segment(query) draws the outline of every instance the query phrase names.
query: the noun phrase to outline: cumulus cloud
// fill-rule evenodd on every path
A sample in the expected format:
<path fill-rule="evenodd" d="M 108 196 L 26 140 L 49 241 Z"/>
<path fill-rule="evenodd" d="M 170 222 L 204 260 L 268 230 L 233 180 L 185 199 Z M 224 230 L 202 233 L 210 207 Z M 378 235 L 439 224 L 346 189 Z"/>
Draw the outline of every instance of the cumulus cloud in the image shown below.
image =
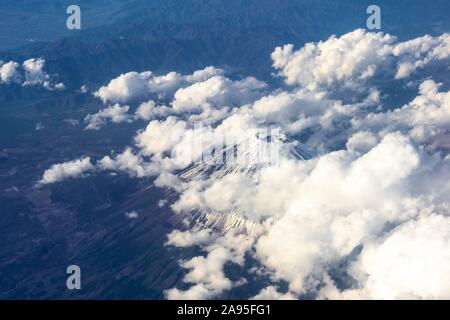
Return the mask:
<path fill-rule="evenodd" d="M 171 150 L 183 137 L 186 131 L 187 125 L 185 121 L 179 120 L 175 117 L 169 117 L 163 121 L 155 120 L 150 122 L 144 131 L 141 131 L 135 138 L 137 147 L 140 147 L 144 155 L 159 155 Z"/>
<path fill-rule="evenodd" d="M 20 81 L 20 74 L 18 70 L 19 66 L 19 64 L 13 61 L 3 64 L 1 60 L 0 63 L 0 83 L 4 83 L 9 84 L 7 83 L 14 82 L 19 83 Z"/>
<path fill-rule="evenodd" d="M 290 85 L 299 85 L 310 90 L 334 89 L 337 85 L 354 89 L 361 89 L 366 80 L 372 78 L 381 72 L 398 79 L 406 78 L 413 72 L 436 60 L 442 60 L 450 57 L 450 34 L 445 34 L 439 37 L 426 36 L 405 42 L 398 42 L 396 38 L 388 34 L 368 32 L 363 29 L 359 29 L 339 37 L 333 36 L 327 40 L 316 43 L 309 43 L 299 50 L 295 52 L 293 45 L 289 44 L 282 47 L 277 47 L 272 54 L 273 65 Z M 391 72 L 393 67 L 396 72 Z"/>
<path fill-rule="evenodd" d="M 130 212 L 126 212 L 125 215 L 127 218 L 131 220 L 136 219 L 139 217 L 139 213 L 136 211 L 132 211 Z"/>
<path fill-rule="evenodd" d="M 174 100 L 172 104 L 175 111 L 180 112 L 200 112 L 208 108 L 214 107 L 237 106 L 250 102 L 261 94 L 257 91 L 266 87 L 265 83 L 259 81 L 254 78 L 248 78 L 238 81 L 233 81 L 221 76 L 215 76 L 205 81 L 196 83 L 188 87 L 180 89 L 175 93 Z"/>
<path fill-rule="evenodd" d="M 433 37 L 428 35 L 401 43 L 394 47 L 393 54 L 399 58 L 396 75 L 395 76 L 396 79 L 402 79 L 408 77 L 418 69 L 422 68 L 433 61 L 447 59 L 450 55 L 450 34 L 444 34 L 438 37 Z"/>
<path fill-rule="evenodd" d="M 339 37 L 333 36 L 327 40 L 316 43 L 309 43 L 296 52 L 291 44 L 276 48 L 272 55 L 273 64 L 274 68 L 280 70 L 280 74 L 285 78 L 287 83 L 291 85 L 297 84 L 312 90 L 331 87 L 337 83 L 349 86 L 355 86 L 357 82 L 373 77 L 380 67 L 390 57 L 395 37 L 386 34 L 366 32 L 362 28 Z"/>
<path fill-rule="evenodd" d="M 87 93 L 89 91 L 89 87 L 88 89 L 87 85 L 82 85 L 79 90 L 81 94 L 82 93 Z"/>
<path fill-rule="evenodd" d="M 118 77 L 114 79 L 106 86 L 99 89 L 99 90 L 93 94 L 98 97 L 105 103 L 109 101 L 112 102 L 126 102 L 135 98 L 138 97 L 144 96 L 147 92 L 148 81 L 152 74 L 149 72 L 140 73 L 134 72 L 130 72 L 125 74 L 122 74 Z"/>
<path fill-rule="evenodd" d="M 109 106 L 108 108 L 103 109 L 96 113 L 87 115 L 84 120 L 87 125 L 85 129 L 88 130 L 98 130 L 107 123 L 108 119 L 109 120 L 114 123 L 128 122 L 132 121 L 131 116 L 127 113 L 130 107 L 126 105 L 123 106 L 119 104 Z"/>
<path fill-rule="evenodd" d="M 439 89 L 440 85 L 432 80 L 427 80 L 420 84 L 418 96 L 405 106 L 386 112 L 370 113 L 361 117 L 355 117 L 352 121 L 353 126 L 359 130 L 364 129 L 368 129 L 381 135 L 395 131 L 401 131 L 406 133 L 412 138 L 420 143 L 431 142 L 433 137 L 447 132 L 450 124 L 450 91 L 442 92 Z"/>
<path fill-rule="evenodd" d="M 175 230 L 168 235 L 167 245 L 178 247 L 191 247 L 197 245 L 202 245 L 209 242 L 215 238 L 212 235 L 213 230 L 209 229 L 196 229 L 192 230 L 183 231 Z"/>
<path fill-rule="evenodd" d="M 368 151 L 374 147 L 377 143 L 378 142 L 378 138 L 372 133 L 367 131 L 361 131 L 352 135 L 348 140 L 346 146 L 347 150 L 360 152 L 364 153 Z"/>
<path fill-rule="evenodd" d="M 437 215 L 432 215 L 406 223 L 395 230 L 382 241 L 368 244 L 363 250 L 358 260 L 355 264 L 353 273 L 363 287 L 361 291 L 362 296 L 375 299 L 402 299 L 406 298 L 415 299 L 450 299 L 450 293 L 450 267 L 448 263 L 450 256 L 450 218 Z M 427 275 L 431 270 L 432 274 Z"/>
<path fill-rule="evenodd" d="M 370 242 L 364 247 L 360 255 L 350 268 L 351 275 L 358 281 L 359 288 L 351 288 L 342 292 L 336 289 L 334 283 L 330 282 L 321 291 L 322 297 L 332 299 L 449 299 L 450 295 L 449 261 L 450 257 L 449 245 L 450 241 L 450 218 L 441 215 L 431 214 L 405 223 L 396 228 L 383 237 Z"/>
<path fill-rule="evenodd" d="M 31 85 L 42 84 L 47 85 L 49 77 L 44 71 L 45 60 L 41 58 L 35 59 L 37 58 L 33 58 L 23 62 L 23 68 L 25 72 L 25 80 L 24 85 Z"/>
<path fill-rule="evenodd" d="M 140 73 L 134 72 L 123 74 L 116 78 L 111 80 L 109 84 L 100 88 L 93 94 L 97 97 L 101 99 L 104 103 L 109 102 L 119 102 L 124 103 L 139 99 L 143 99 L 153 94 L 161 97 L 172 94 L 179 88 L 196 82 L 203 81 L 213 76 L 222 74 L 223 70 L 212 67 L 208 67 L 204 69 L 197 71 L 190 75 L 184 76 L 174 72 L 161 76 L 155 76 L 152 72 L 148 71 Z"/>
<path fill-rule="evenodd" d="M 320 130 L 332 131 L 336 122 L 341 122 L 343 119 L 356 114 L 361 107 L 365 107 L 365 104 L 346 105 L 339 101 L 327 99 L 323 93 L 314 93 L 300 91 L 296 92 L 283 92 L 265 96 L 253 103 L 252 108 L 250 112 L 263 121 L 269 124 L 275 124 L 281 126 L 288 134 L 296 134 L 316 126 L 320 126 Z"/>
<path fill-rule="evenodd" d="M 83 176 L 86 173 L 94 170 L 95 168 L 92 164 L 89 157 L 85 157 L 75 160 L 66 162 L 53 165 L 47 170 L 44 173 L 40 182 L 42 184 L 50 184 L 62 181 L 69 178 L 75 178 Z"/>
<path fill-rule="evenodd" d="M 157 167 L 153 164 L 145 161 L 140 155 L 134 154 L 131 148 L 127 148 L 123 153 L 119 154 L 114 158 L 107 156 L 98 161 L 98 166 L 101 170 L 118 171 L 125 172 L 134 177 L 142 177 L 154 175 L 159 171 Z"/>
<path fill-rule="evenodd" d="M 53 83 L 51 77 L 44 70 L 46 61 L 42 58 L 32 58 L 25 61 L 20 66 L 18 62 L 11 61 L 7 63 L 0 62 L 0 83 L 6 84 L 15 83 L 25 86 L 41 86 L 49 90 L 64 90 L 66 86 L 62 83 Z"/>
<path fill-rule="evenodd" d="M 172 109 L 166 106 L 157 106 L 155 102 L 151 100 L 149 100 L 149 101 L 141 103 L 135 113 L 135 114 L 138 119 L 147 120 L 152 120 L 156 118 L 161 118 L 166 117 L 174 112 L 173 111 Z"/>
<path fill-rule="evenodd" d="M 341 151 L 328 154 L 321 157 L 311 171 L 304 176 L 293 196 L 289 198 L 289 203 L 283 216 L 271 225 L 266 235 L 262 236 L 257 244 L 257 253 L 264 263 L 274 269 L 278 277 L 289 281 L 291 290 L 300 294 L 315 290 L 320 283 L 328 265 L 350 254 L 354 248 L 363 243 L 366 238 L 383 231 L 384 226 L 389 223 L 397 223 L 418 214 L 421 208 L 414 208 L 415 203 L 409 191 L 410 180 L 416 171 L 419 175 L 421 156 L 404 136 L 394 134 L 387 137 L 367 153 L 360 157 L 350 152 Z M 305 245 L 296 246 L 297 242 Z"/>
<path fill-rule="evenodd" d="M 207 256 L 198 256 L 186 261 L 182 262 L 181 266 L 189 271 L 183 280 L 188 283 L 193 283 L 192 287 L 185 291 L 174 288 L 166 291 L 166 295 L 168 299 L 179 299 L 188 300 L 209 299 L 218 296 L 224 291 L 242 283 L 238 281 L 234 282 L 227 278 L 223 270 L 225 263 L 233 263 L 239 265 L 243 265 L 245 254 L 252 244 L 253 240 L 249 237 L 244 235 L 238 235 L 233 232 L 229 232 L 204 248 L 207 253 Z"/>

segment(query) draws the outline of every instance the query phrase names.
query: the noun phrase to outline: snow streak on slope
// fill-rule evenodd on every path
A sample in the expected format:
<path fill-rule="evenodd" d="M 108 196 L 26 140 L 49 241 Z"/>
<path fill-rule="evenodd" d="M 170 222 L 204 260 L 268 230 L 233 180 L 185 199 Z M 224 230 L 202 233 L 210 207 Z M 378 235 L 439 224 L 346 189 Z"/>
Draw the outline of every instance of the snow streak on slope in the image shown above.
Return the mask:
<path fill-rule="evenodd" d="M 186 183 L 200 179 L 204 180 L 212 178 L 219 181 L 229 175 L 233 175 L 237 174 L 246 176 L 258 182 L 260 170 L 277 164 L 281 156 L 295 160 L 307 160 L 314 157 L 314 151 L 304 145 L 295 141 L 290 144 L 282 152 L 280 144 L 276 148 L 266 143 L 272 139 L 279 139 L 279 137 L 273 137 L 265 134 L 263 141 L 261 137 L 254 137 L 246 140 L 237 145 L 227 146 L 220 150 L 212 149 L 202 162 L 197 164 L 193 164 L 184 170 L 179 175 L 180 179 Z M 205 228 L 210 228 L 222 233 L 226 233 L 231 230 L 253 236 L 262 232 L 262 227 L 259 221 L 253 221 L 245 217 L 240 214 L 239 207 L 231 211 L 218 213 L 210 209 L 200 209 L 188 214 L 194 222 L 192 225 Z"/>

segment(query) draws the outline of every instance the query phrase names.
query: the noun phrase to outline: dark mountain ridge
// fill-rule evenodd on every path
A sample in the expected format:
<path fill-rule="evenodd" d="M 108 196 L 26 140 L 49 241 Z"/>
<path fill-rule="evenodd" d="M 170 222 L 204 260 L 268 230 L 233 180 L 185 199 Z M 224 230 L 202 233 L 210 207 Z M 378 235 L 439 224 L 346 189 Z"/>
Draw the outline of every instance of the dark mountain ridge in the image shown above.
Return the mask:
<path fill-rule="evenodd" d="M 270 54 L 276 46 L 292 43 L 298 47 L 307 42 L 326 39 L 332 34 L 340 35 L 358 28 L 364 28 L 367 19 L 366 8 L 372 2 L 365 0 L 358 1 L 352 0 L 335 1 L 329 0 L 286 0 L 282 1 L 264 0 L 231 0 L 227 1 L 215 0 L 208 1 L 200 0 L 182 1 L 178 0 L 154 1 L 133 0 L 122 6 L 108 6 L 109 14 L 115 17 L 110 23 L 81 30 L 59 40 L 47 42 L 39 42 L 7 52 L 0 53 L 0 60 L 15 59 L 19 61 L 37 56 L 46 58 L 49 73 L 58 74 L 68 89 L 77 89 L 84 84 L 95 87 L 124 72 L 151 70 L 157 74 L 171 71 L 188 72 L 210 65 L 225 67 L 230 74 L 236 69 L 243 75 L 252 75 L 269 82 L 273 81 Z M 412 2 L 404 0 L 385 1 L 377 3 L 382 9 L 382 31 L 394 34 L 404 40 L 424 34 L 422 30 L 433 30 L 436 35 L 450 30 L 450 20 L 446 17 L 450 9 L 450 1 L 438 0 L 432 3 L 422 0 Z M 92 14 L 82 21 L 92 19 Z M 103 4 L 98 0 L 97 5 Z"/>

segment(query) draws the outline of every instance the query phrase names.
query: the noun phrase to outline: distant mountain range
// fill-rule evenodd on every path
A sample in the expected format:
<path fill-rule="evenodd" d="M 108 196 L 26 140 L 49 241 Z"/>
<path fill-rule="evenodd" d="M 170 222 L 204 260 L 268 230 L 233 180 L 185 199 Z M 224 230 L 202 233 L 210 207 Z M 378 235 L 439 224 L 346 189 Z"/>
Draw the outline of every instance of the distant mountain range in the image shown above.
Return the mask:
<path fill-rule="evenodd" d="M 82 11 L 82 32 L 70 31 L 65 28 L 65 9 L 70 1 L 3 0 L 0 6 L 0 14 L 5 18 L 1 24 L 0 38 L 11 37 L 0 48 L 9 50 L 0 53 L 0 59 L 6 60 L 11 59 L 21 60 L 38 56 L 46 59 L 49 72 L 58 74 L 68 89 L 76 89 L 85 84 L 96 86 L 121 73 L 132 70 L 162 72 L 172 71 L 187 72 L 209 65 L 223 66 L 232 76 L 235 70 L 242 75 L 250 74 L 267 81 L 273 81 L 270 54 L 276 46 L 288 43 L 300 46 L 306 42 L 326 39 L 332 34 L 339 35 L 365 26 L 367 17 L 366 10 L 371 1 L 365 0 L 286 0 L 282 1 L 264 0 L 190 0 L 135 0 L 126 2 L 120 1 L 78 1 Z M 450 20 L 446 17 L 450 9 L 450 2 L 445 0 L 427 1 L 423 0 L 411 1 L 404 0 L 392 1 L 385 0 L 376 2 L 382 9 L 382 30 L 406 39 L 422 35 L 424 30 L 433 30 L 433 34 L 440 34 L 450 30 Z M 37 40 L 33 43 L 12 49 L 11 46 L 24 43 L 10 40 L 19 34 L 25 39 L 27 32 Z M 19 13 L 25 10 L 22 17 L 28 24 L 27 29 L 24 25 L 13 33 L 6 26 L 20 18 Z M 45 41 L 40 41 L 39 32 L 46 33 Z"/>

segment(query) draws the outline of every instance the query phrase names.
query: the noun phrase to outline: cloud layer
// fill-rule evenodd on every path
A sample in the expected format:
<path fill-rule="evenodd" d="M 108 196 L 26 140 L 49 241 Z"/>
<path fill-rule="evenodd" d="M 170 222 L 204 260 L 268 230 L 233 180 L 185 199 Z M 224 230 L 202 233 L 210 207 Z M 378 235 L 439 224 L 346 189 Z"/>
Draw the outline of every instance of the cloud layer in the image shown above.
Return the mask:
<path fill-rule="evenodd" d="M 44 173 L 40 182 L 42 184 L 50 184 L 68 179 L 69 178 L 75 178 L 79 177 L 88 172 L 94 170 L 94 166 L 93 166 L 89 157 L 84 157 L 79 159 L 53 165 L 47 170 Z"/>
<path fill-rule="evenodd" d="M 184 289 L 170 287 L 165 293 L 169 299 L 207 299 L 221 297 L 229 290 L 243 285 L 251 279 L 235 279 L 226 273 L 227 264 L 244 270 L 248 258 L 255 264 L 248 273 L 265 284 L 247 298 L 286 299 L 308 297 L 327 299 L 394 298 L 450 298 L 449 212 L 450 172 L 449 142 L 450 138 L 450 79 L 438 84 L 428 72 L 449 67 L 450 39 L 448 33 L 438 37 L 425 36 L 402 43 L 392 35 L 356 30 L 342 36 L 307 44 L 295 52 L 292 44 L 276 48 L 272 54 L 274 66 L 290 88 L 271 88 L 254 78 L 229 79 L 222 70 L 210 67 L 185 76 L 174 72 L 159 77 L 150 72 L 123 74 L 94 93 L 102 102 L 114 104 L 86 117 L 87 129 L 98 129 L 110 122 L 147 121 L 127 148 L 112 156 L 106 156 L 93 163 L 87 158 L 55 165 L 44 173 L 42 183 L 53 183 L 91 171 L 117 171 L 136 177 L 154 176 L 156 187 L 168 188 L 177 195 L 169 205 L 174 213 L 184 215 L 195 227 L 172 231 L 168 236 L 167 246 L 181 248 L 196 246 L 203 254 L 179 262 L 184 271 Z M 395 95 L 405 97 L 414 91 L 416 96 L 403 105 L 392 104 L 386 82 L 396 88 Z M 16 66 L 12 64 L 2 68 L 2 78 L 12 80 Z M 281 282 L 288 283 L 282 290 Z"/>

